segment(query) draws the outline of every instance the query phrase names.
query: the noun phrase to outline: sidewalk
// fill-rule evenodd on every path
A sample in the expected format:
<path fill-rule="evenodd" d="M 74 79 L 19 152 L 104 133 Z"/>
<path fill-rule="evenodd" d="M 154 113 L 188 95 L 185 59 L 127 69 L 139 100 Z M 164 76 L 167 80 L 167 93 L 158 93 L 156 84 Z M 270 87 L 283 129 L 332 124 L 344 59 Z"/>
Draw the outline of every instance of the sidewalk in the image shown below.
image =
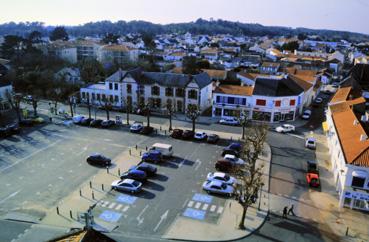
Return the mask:
<path fill-rule="evenodd" d="M 257 162 L 257 166 L 264 165 L 263 172 L 263 177 L 265 185 L 263 186 L 260 204 L 260 211 L 258 208 L 259 200 L 251 207 L 248 208 L 245 221 L 246 230 L 237 229 L 242 215 L 242 207 L 236 200 L 228 200 L 225 205 L 225 209 L 217 224 L 212 224 L 190 219 L 184 217 L 178 216 L 164 235 L 163 238 L 168 239 L 203 241 L 224 241 L 240 239 L 249 235 L 262 226 L 269 212 L 269 180 L 271 156 L 271 149 L 269 145 L 265 143 L 263 154 Z"/>

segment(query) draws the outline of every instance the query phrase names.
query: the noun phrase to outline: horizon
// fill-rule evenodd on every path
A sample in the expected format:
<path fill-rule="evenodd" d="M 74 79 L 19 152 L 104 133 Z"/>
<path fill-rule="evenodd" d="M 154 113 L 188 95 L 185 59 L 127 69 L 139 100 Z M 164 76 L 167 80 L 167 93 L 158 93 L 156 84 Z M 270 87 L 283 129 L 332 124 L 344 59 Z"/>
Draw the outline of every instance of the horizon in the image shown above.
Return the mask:
<path fill-rule="evenodd" d="M 275 1 L 269 0 L 261 0 L 255 3 L 250 0 L 218 0 L 214 1 L 208 0 L 197 1 L 193 0 L 173 2 L 169 0 L 161 0 L 155 1 L 143 0 L 127 3 L 114 0 L 106 0 L 103 4 L 96 0 L 87 1 L 83 0 L 78 1 L 66 0 L 61 3 L 57 3 L 44 0 L 36 0 L 31 2 L 26 0 L 15 0 L 2 5 L 3 12 L 0 18 L 0 24 L 12 22 L 41 22 L 48 26 L 77 26 L 92 22 L 97 22 L 107 20 L 112 22 L 123 21 L 145 21 L 161 25 L 193 22 L 200 18 L 207 20 L 212 19 L 216 20 L 221 19 L 227 21 L 284 27 L 318 29 L 354 32 L 369 35 L 369 26 L 362 23 L 369 22 L 369 17 L 366 12 L 369 7 L 369 2 L 361 0 L 327 0 L 323 2 L 319 0 L 304 0 L 300 1 L 286 0 Z"/>

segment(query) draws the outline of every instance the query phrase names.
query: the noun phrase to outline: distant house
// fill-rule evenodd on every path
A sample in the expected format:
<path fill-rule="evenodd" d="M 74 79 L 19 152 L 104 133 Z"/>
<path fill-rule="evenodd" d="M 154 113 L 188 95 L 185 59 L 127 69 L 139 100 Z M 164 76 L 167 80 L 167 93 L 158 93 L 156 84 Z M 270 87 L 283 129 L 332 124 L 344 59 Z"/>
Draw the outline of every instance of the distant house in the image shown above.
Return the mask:
<path fill-rule="evenodd" d="M 200 54 L 202 57 L 210 61 L 214 61 L 218 59 L 219 57 L 219 52 L 217 48 L 213 48 L 205 47 L 201 49 Z"/>
<path fill-rule="evenodd" d="M 259 68 L 260 72 L 266 74 L 275 74 L 279 71 L 280 65 L 280 63 L 276 62 L 263 62 L 261 66 Z"/>
<path fill-rule="evenodd" d="M 138 59 L 139 51 L 136 49 L 134 49 L 124 45 L 106 45 L 102 47 L 101 47 L 99 51 L 98 58 L 99 61 L 104 64 L 113 64 L 111 63 L 125 64 L 131 62 L 136 62 Z"/>
<path fill-rule="evenodd" d="M 77 49 L 73 44 L 73 43 L 66 41 L 62 41 L 58 40 L 51 43 L 48 47 L 48 54 L 64 60 L 72 64 L 77 63 L 78 58 L 77 57 Z"/>
<path fill-rule="evenodd" d="M 62 69 L 55 74 L 55 78 L 58 80 L 62 80 L 68 83 L 75 84 L 81 84 L 83 83 L 81 80 L 80 70 L 77 68 L 67 68 L 67 67 Z"/>

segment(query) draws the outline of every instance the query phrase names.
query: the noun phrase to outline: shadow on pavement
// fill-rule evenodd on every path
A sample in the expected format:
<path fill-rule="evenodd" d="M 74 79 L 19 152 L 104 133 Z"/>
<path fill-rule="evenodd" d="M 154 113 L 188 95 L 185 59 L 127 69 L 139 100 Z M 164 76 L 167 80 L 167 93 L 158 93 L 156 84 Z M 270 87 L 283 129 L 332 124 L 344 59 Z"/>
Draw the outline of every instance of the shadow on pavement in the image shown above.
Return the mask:
<path fill-rule="evenodd" d="M 148 181 L 145 182 L 144 187 L 151 190 L 160 191 L 164 191 L 164 187 L 154 182 L 148 180 Z"/>
<path fill-rule="evenodd" d="M 155 198 L 157 196 L 154 193 L 150 192 L 145 189 L 144 189 L 139 193 L 138 193 L 134 195 L 140 198 L 148 199 L 150 200 Z"/>
<path fill-rule="evenodd" d="M 151 180 L 166 181 L 169 179 L 168 177 L 162 174 L 157 174 L 151 178 Z"/>

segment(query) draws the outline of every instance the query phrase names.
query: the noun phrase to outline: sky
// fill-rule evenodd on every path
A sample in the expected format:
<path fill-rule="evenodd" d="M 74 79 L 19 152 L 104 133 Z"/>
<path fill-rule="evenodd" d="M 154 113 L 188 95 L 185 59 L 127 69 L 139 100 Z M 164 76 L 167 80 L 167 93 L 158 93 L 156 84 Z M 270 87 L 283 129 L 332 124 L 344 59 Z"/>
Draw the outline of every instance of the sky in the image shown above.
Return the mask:
<path fill-rule="evenodd" d="M 250 23 L 258 23 L 269 26 L 303 27 L 319 29 L 325 29 L 344 30 L 369 34 L 369 0 L 0 0 L 0 24 L 12 21 L 16 22 L 35 21 L 43 22 L 47 25 L 77 25 L 85 23 L 106 20 L 116 21 L 121 20 L 129 21 L 134 20 L 143 20 L 162 24 L 194 21 L 199 18 L 208 19 L 220 19 Z"/>

